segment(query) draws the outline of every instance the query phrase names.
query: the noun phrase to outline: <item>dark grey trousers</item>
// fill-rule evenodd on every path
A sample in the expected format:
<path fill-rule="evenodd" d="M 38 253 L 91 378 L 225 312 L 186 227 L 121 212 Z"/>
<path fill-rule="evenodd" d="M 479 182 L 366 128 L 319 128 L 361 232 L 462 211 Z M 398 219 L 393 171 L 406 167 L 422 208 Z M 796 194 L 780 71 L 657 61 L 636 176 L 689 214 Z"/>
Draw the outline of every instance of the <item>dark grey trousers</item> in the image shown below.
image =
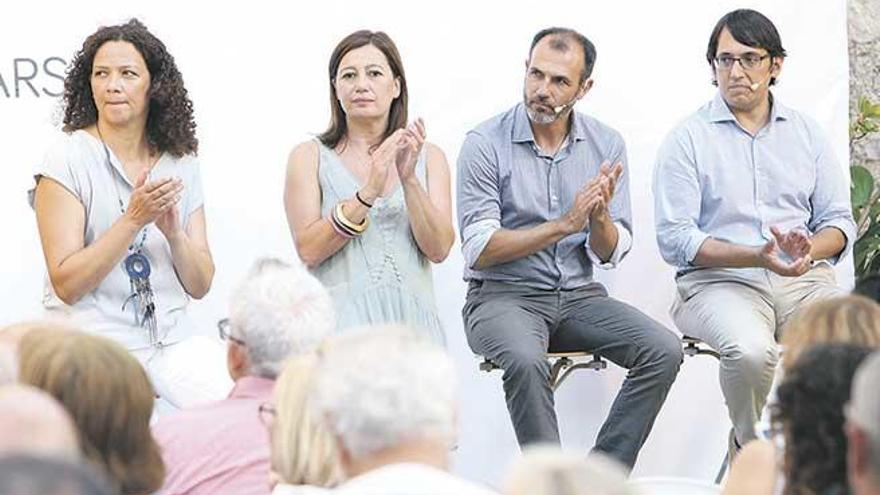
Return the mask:
<path fill-rule="evenodd" d="M 543 290 L 518 285 L 487 281 L 471 281 L 462 313 L 468 341 L 473 351 L 490 359 L 504 370 L 503 381 L 507 404 L 519 444 L 545 442 L 560 443 L 552 391 L 549 385 L 550 366 L 545 355 L 548 350 L 558 352 L 589 350 L 629 370 L 626 378 L 599 433 L 594 449 L 612 456 L 631 468 L 653 425 L 655 419 L 679 370 L 683 355 L 679 339 L 660 324 L 631 306 L 608 296 L 604 288 L 597 284 L 569 291 Z"/>

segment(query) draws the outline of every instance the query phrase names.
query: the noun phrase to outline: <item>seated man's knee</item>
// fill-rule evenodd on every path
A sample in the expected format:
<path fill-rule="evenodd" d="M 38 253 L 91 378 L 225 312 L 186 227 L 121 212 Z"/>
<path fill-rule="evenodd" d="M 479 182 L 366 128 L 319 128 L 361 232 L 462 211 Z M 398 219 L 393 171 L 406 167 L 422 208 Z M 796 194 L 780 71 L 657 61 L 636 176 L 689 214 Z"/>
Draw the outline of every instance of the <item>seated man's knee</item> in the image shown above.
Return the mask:
<path fill-rule="evenodd" d="M 523 347 L 518 347 L 502 353 L 499 364 L 509 373 L 522 374 L 545 374 L 549 372 L 549 364 L 543 349 L 535 349 Z"/>
<path fill-rule="evenodd" d="M 658 338 L 654 339 L 646 353 L 649 362 L 652 366 L 661 371 L 672 379 L 676 376 L 683 361 L 683 350 L 680 341 L 675 335 L 661 327 L 657 328 Z"/>
<path fill-rule="evenodd" d="M 722 359 L 727 360 L 739 369 L 745 372 L 756 373 L 762 373 L 775 367 L 779 359 L 777 345 L 771 341 L 758 341 L 750 342 L 745 341 L 735 343 L 722 350 Z"/>

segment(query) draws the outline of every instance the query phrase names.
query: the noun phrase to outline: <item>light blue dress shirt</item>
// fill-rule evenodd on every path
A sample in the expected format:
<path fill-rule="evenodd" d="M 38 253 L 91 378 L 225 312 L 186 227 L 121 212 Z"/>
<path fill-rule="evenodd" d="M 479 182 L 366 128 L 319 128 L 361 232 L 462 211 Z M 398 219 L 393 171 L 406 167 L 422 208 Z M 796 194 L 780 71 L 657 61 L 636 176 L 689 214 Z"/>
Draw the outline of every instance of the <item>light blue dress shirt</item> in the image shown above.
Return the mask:
<path fill-rule="evenodd" d="M 856 237 L 856 228 L 852 217 L 847 178 L 823 132 L 813 120 L 781 104 L 771 95 L 771 112 L 768 124 L 753 136 L 741 127 L 719 93 L 715 98 L 674 129 L 659 149 L 653 180 L 657 242 L 663 259 L 677 267 L 680 274 L 695 269 L 692 263 L 702 244 L 708 237 L 745 246 L 761 246 L 773 237 L 769 228 L 776 225 L 783 231 L 802 229 L 814 234 L 823 228 L 836 227 L 846 236 L 846 248 L 829 262 L 835 263 L 851 246 Z"/>
<path fill-rule="evenodd" d="M 568 139 L 552 157 L 537 146 L 524 105 L 520 103 L 511 109 L 487 121 L 468 133 L 458 157 L 457 207 L 465 265 L 464 280 L 488 280 L 519 284 L 540 289 L 576 289 L 593 283 L 592 270 L 594 266 L 605 269 L 616 266 L 631 247 L 631 218 L 628 170 L 624 141 L 618 132 L 587 115 L 573 111 Z M 560 217 L 571 209 L 577 194 L 584 185 L 599 174 L 601 164 L 606 161 L 614 164 L 620 161 L 624 167 L 609 207 L 610 215 L 618 231 L 618 242 L 609 260 L 603 264 L 589 246 L 589 229 L 566 237 L 528 256 L 478 270 L 474 265 L 495 231 L 501 228 L 513 230 L 531 228 Z"/>

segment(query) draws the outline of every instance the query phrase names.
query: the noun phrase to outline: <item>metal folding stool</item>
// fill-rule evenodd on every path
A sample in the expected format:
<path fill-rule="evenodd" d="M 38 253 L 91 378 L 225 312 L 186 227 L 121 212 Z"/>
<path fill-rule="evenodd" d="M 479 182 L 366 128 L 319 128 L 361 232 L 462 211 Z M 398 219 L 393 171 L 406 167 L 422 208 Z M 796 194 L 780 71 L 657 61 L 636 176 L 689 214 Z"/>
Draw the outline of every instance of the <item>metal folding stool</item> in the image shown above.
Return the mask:
<path fill-rule="evenodd" d="M 580 351 L 576 352 L 548 352 L 546 355 L 547 359 L 551 361 L 551 371 L 549 379 L 549 383 L 553 391 L 557 390 L 568 376 L 577 369 L 591 369 L 598 371 L 607 368 L 607 363 L 600 355 L 585 351 Z M 482 362 L 478 365 L 481 371 L 489 372 L 501 368 L 488 358 L 484 357 Z"/>

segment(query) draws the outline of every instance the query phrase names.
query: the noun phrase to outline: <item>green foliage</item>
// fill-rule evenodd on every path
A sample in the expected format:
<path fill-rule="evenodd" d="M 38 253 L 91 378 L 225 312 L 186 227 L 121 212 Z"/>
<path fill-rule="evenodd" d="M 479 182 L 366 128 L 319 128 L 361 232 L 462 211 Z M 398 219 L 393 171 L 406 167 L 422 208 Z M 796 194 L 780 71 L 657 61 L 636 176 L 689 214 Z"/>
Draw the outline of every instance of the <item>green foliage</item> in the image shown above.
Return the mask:
<path fill-rule="evenodd" d="M 873 176 L 869 170 L 858 164 L 852 163 L 850 168 L 851 176 L 851 194 L 852 210 L 858 229 L 858 236 L 854 248 L 854 260 L 857 282 L 880 271 L 880 201 L 880 191 Z M 854 143 L 880 130 L 880 104 L 874 104 L 867 98 L 863 97 L 859 99 L 857 118 L 850 124 L 850 149 L 852 153 Z"/>

